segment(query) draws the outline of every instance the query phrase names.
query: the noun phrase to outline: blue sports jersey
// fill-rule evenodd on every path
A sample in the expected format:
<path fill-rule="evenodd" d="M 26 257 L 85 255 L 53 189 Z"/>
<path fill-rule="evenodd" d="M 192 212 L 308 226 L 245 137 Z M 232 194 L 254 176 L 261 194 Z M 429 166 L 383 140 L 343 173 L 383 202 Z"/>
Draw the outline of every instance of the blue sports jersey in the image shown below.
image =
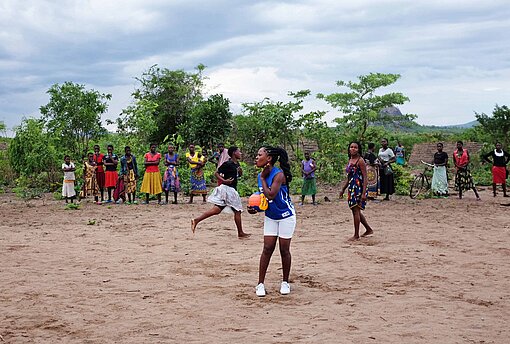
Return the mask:
<path fill-rule="evenodd" d="M 289 192 L 288 186 L 284 184 L 280 186 L 280 190 L 273 200 L 268 200 L 268 208 L 265 212 L 265 216 L 271 219 L 275 220 L 279 220 L 295 215 L 295 210 Z M 271 187 L 274 177 L 279 173 L 283 171 L 279 168 L 273 167 L 269 175 L 266 179 L 268 186 Z M 261 178 L 259 172 L 258 179 L 258 183 L 259 191 L 263 193 Z"/>

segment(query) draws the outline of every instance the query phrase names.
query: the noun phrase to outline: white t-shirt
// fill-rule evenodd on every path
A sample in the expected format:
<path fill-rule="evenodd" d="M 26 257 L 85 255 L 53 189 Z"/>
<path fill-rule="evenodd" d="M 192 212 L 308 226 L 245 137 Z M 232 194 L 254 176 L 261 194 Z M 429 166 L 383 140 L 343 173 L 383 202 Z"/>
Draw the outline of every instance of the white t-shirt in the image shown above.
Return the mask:
<path fill-rule="evenodd" d="M 380 148 L 378 156 L 380 160 L 385 161 L 383 162 L 388 162 L 391 158 L 395 157 L 395 155 L 393 151 L 389 148 L 388 147 L 385 151 L 383 148 Z"/>
<path fill-rule="evenodd" d="M 75 180 L 75 175 L 74 171 L 64 171 L 64 180 Z M 73 164 L 72 162 L 68 165 L 65 163 L 62 164 L 62 170 L 64 170 L 64 168 L 75 168 L 74 162 Z"/>

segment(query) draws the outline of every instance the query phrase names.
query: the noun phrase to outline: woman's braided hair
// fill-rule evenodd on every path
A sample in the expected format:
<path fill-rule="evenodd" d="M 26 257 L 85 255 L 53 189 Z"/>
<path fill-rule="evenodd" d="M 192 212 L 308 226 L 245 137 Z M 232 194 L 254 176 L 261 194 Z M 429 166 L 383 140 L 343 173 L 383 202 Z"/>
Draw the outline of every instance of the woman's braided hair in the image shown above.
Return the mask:
<path fill-rule="evenodd" d="M 264 146 L 264 148 L 269 156 L 271 156 L 273 165 L 278 161 L 286 179 L 286 184 L 289 185 L 292 180 L 292 175 L 288 158 L 287 152 L 282 148 L 278 147 Z"/>

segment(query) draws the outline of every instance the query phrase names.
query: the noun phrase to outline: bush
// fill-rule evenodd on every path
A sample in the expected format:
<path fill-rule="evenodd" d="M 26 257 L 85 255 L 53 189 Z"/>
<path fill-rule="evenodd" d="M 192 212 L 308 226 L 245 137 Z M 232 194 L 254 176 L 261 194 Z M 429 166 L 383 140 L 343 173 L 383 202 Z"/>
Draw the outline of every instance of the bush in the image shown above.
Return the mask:
<path fill-rule="evenodd" d="M 394 172 L 395 188 L 395 193 L 399 195 L 409 195 L 410 186 L 414 178 L 411 174 L 409 169 L 403 166 L 396 164 L 392 164 L 392 168 Z"/>

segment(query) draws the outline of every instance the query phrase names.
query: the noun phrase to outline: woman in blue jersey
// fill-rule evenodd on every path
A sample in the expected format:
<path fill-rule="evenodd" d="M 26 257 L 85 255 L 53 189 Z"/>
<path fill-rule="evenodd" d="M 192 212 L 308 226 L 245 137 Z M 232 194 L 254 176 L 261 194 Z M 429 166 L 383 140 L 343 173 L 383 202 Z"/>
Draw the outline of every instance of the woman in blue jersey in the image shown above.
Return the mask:
<path fill-rule="evenodd" d="M 290 245 L 296 224 L 296 218 L 294 206 L 291 199 L 288 186 L 292 179 L 287 153 L 284 149 L 271 147 L 263 147 L 259 149 L 256 160 L 256 166 L 263 168 L 262 172 L 258 175 L 258 186 L 261 193 L 263 193 L 268 200 L 268 208 L 265 212 L 264 227 L 264 246 L 260 259 L 258 284 L 256 288 L 256 296 L 265 296 L 266 294 L 264 283 L 265 277 L 270 260 L 278 240 L 282 263 L 283 277 L 280 290 L 281 295 L 285 295 L 290 293 L 289 277 L 291 265 L 291 260 Z M 273 166 L 278 161 L 280 168 Z M 249 208 L 248 211 L 253 214 L 253 209 Z"/>

